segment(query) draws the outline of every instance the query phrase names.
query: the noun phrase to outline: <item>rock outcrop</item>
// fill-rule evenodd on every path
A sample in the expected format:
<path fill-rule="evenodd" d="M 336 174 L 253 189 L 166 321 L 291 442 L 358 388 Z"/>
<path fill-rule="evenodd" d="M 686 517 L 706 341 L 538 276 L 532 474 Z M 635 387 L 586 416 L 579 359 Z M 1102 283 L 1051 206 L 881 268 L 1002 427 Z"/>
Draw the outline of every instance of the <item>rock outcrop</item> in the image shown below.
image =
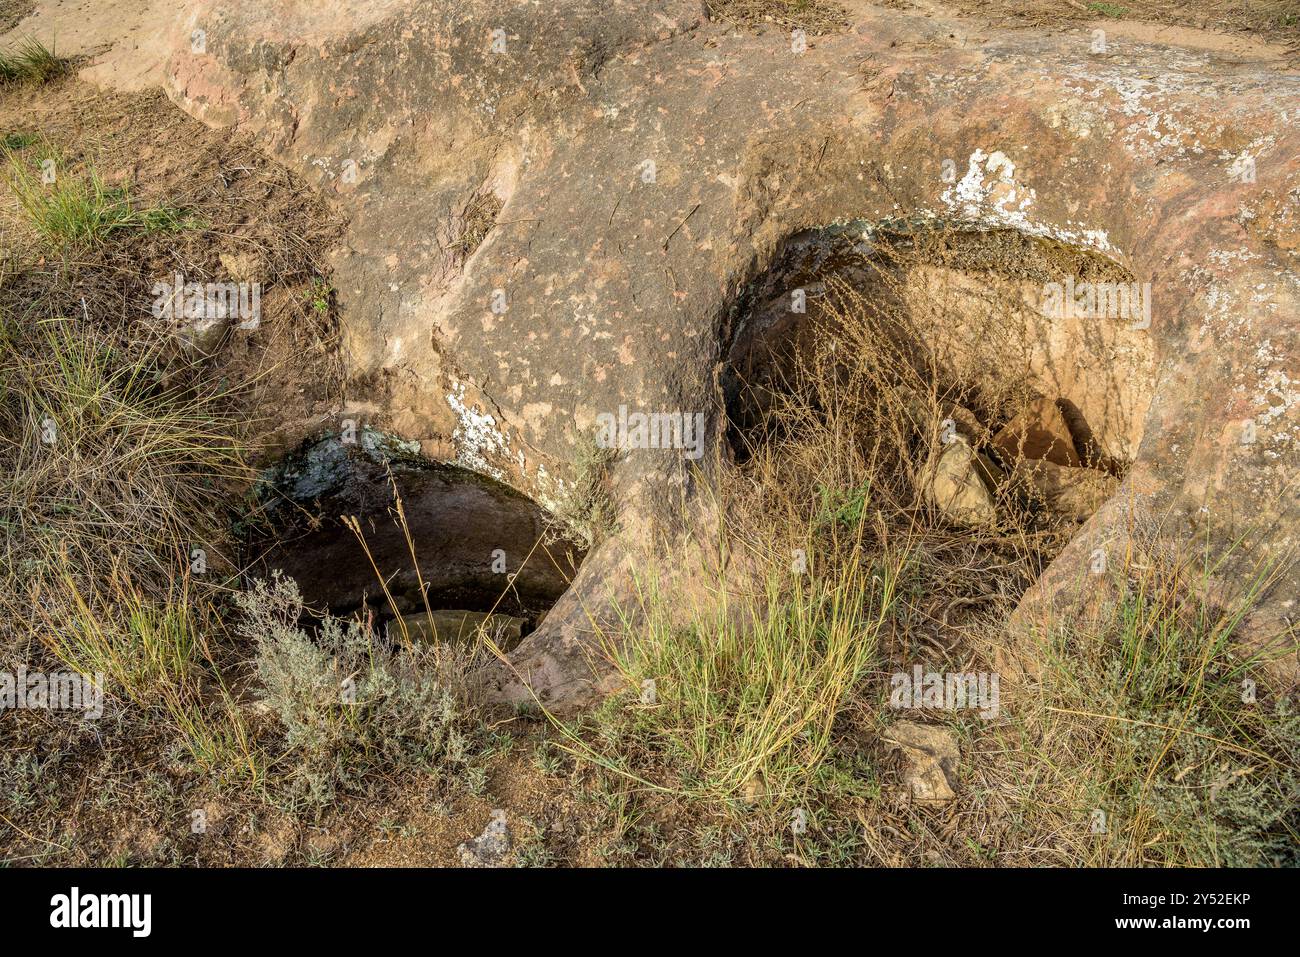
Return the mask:
<path fill-rule="evenodd" d="M 1122 327 L 1149 344 L 1153 389 L 1130 414 L 1130 472 L 1023 601 L 1026 621 L 1072 604 L 1096 584 L 1085 572 L 1097 548 L 1121 555 L 1134 535 L 1154 535 L 1172 548 L 1245 539 L 1219 573 L 1228 582 L 1294 550 L 1300 525 L 1300 362 L 1296 257 L 1300 242 L 1300 77 L 1270 64 L 1118 38 L 1100 44 L 1089 30 L 1012 32 L 852 3 L 847 30 L 797 43 L 781 28 L 746 34 L 710 20 L 695 0 L 558 0 L 545 4 L 476 0 L 205 0 L 189 5 L 163 77 L 174 102 L 206 123 L 255 128 L 276 156 L 332 193 L 352 223 L 334 265 L 353 393 L 387 428 L 547 502 L 566 478 L 574 447 L 602 415 L 629 410 L 704 414 L 706 454 L 696 462 L 669 448 L 629 449 L 612 470 L 622 531 L 590 556 L 569 592 L 513 654 L 500 693 L 524 699 L 523 677 L 550 706 L 577 707 L 596 693 L 588 633 L 633 546 L 675 541 L 679 522 L 708 521 L 691 512 L 695 483 L 712 468 L 725 425 L 718 381 L 732 335 L 731 305 L 790 235 L 829 223 L 924 217 L 1017 231 L 1104 255 L 1149 285 L 1148 315 L 1107 316 L 1077 326 L 1085 339 Z M 1300 577 L 1286 571 L 1245 625 L 1261 641 L 1294 620 Z M 488 195 L 501 210 L 485 235 L 470 222 Z"/>

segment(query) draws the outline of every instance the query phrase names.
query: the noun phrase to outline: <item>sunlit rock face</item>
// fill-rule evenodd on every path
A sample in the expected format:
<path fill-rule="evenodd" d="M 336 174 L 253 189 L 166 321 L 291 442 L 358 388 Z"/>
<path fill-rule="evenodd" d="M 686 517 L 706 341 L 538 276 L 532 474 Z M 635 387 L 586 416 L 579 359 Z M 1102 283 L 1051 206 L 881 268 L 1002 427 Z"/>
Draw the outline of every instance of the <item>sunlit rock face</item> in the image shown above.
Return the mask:
<path fill-rule="evenodd" d="M 837 223 L 939 218 L 977 228 L 1005 228 L 1108 258 L 1149 289 L 1149 317 L 1039 319 L 1038 376 L 1052 377 L 1104 431 L 1098 441 L 1131 464 L 1126 477 L 1024 600 L 1033 609 L 1069 608 L 1095 586 L 1085 571 L 1098 548 L 1122 553 L 1136 533 L 1178 549 L 1246 538 L 1216 575 L 1233 581 L 1296 545 L 1300 402 L 1295 263 L 1300 189 L 1300 79 L 1246 58 L 1119 39 L 1100 47 L 1086 30 L 1042 34 L 981 27 L 977 43 L 957 23 L 853 6 L 848 29 L 800 44 L 778 28 L 747 34 L 707 20 L 699 2 L 348 2 L 226 1 L 193 4 L 164 72 L 170 96 L 204 122 L 255 129 L 284 162 L 329 190 L 351 223 L 334 264 L 352 392 L 377 421 L 436 456 L 490 475 L 546 503 L 567 478 L 577 441 L 618 408 L 705 415 L 703 472 L 687 469 L 680 449 L 630 449 L 613 465 L 621 531 L 589 557 L 568 593 L 512 657 L 548 705 L 579 706 L 596 694 L 588 624 L 626 585 L 626 556 L 645 544 L 667 564 L 680 560 L 662 541 L 708 521 L 694 489 L 725 458 L 725 379 L 737 302 L 792 236 Z M 1244 630 L 1262 641 L 1295 617 L 1300 580 L 1286 571 L 1254 611 Z M 916 295 L 970 279 L 917 274 Z M 487 195 L 498 212 L 486 232 L 470 228 Z M 501 695 L 526 695 L 513 673 L 502 672 Z"/>

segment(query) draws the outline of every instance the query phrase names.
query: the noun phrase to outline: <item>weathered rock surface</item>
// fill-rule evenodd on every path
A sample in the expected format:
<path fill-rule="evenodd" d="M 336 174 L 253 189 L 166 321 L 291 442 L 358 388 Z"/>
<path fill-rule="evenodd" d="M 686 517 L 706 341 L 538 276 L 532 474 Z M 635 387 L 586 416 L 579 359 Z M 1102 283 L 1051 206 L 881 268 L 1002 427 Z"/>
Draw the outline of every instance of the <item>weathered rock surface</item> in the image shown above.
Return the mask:
<path fill-rule="evenodd" d="M 513 616 L 461 610 L 434 609 L 429 611 L 408 614 L 389 622 L 387 631 L 390 640 L 396 642 L 402 640 L 403 633 L 413 641 L 432 642 L 466 642 L 476 640 L 481 633 L 493 641 L 503 650 L 511 650 L 519 643 L 530 626 L 528 619 Z"/>
<path fill-rule="evenodd" d="M 1297 250 L 1300 246 L 1300 78 L 1269 63 L 1118 37 L 1094 54 L 1089 31 L 1015 32 L 850 3 L 851 27 L 799 51 L 781 29 L 746 35 L 709 21 L 694 0 L 559 0 L 545 5 L 464 0 L 201 0 L 150 29 L 175 35 L 164 83 L 177 104 L 208 123 L 250 126 L 285 163 L 329 189 L 352 221 L 335 266 L 353 390 L 402 436 L 453 450 L 458 461 L 547 501 L 596 415 L 621 406 L 706 413 L 711 446 L 723 432 L 718 377 L 731 335 L 728 306 L 792 233 L 837 221 L 924 217 L 1013 229 L 1108 256 L 1150 285 L 1151 318 L 1042 318 L 1046 346 L 1033 357 L 1044 394 L 1071 395 L 1070 381 L 1089 376 L 1087 417 L 1126 424 L 1100 440 L 1134 467 L 1023 601 L 1027 621 L 1073 606 L 1095 584 L 1081 572 L 1097 547 L 1121 554 L 1137 528 L 1174 548 L 1247 538 L 1220 573 L 1229 581 L 1298 545 L 1300 448 Z M 586 561 L 576 585 L 512 657 L 548 705 L 577 706 L 594 695 L 588 615 L 600 614 L 630 546 L 674 537 L 674 521 L 696 480 L 680 454 L 632 449 L 614 468 L 623 531 Z M 1294 619 L 1300 578 L 1288 571 L 1247 620 L 1245 632 L 1262 641 Z M 469 203 L 488 191 L 504 204 L 495 227 L 474 251 L 457 244 Z M 1105 389 L 1105 365 L 1149 366 L 1149 390 Z M 524 699 L 523 686 L 503 671 L 501 694 Z M 205 31 L 202 53 L 190 41 L 193 28 Z"/>
<path fill-rule="evenodd" d="M 903 752 L 905 764 L 904 781 L 916 802 L 927 804 L 943 804 L 955 798 L 960 751 L 952 732 L 940 726 L 901 721 L 893 723 L 885 737 L 886 744 Z"/>

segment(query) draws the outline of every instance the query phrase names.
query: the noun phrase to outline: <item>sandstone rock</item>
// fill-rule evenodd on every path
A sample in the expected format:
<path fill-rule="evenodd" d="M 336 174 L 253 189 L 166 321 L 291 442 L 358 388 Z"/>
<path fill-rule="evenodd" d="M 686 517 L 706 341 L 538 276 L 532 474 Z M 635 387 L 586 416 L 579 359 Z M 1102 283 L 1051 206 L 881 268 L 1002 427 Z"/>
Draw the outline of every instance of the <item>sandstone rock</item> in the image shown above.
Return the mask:
<path fill-rule="evenodd" d="M 1030 500 L 1041 504 L 1049 511 L 1062 517 L 1083 521 L 1091 517 L 1103 503 L 1118 491 L 1120 483 L 1118 478 L 1104 471 L 1084 467 L 1070 468 L 1061 466 L 1047 460 L 1018 462 L 1010 474 L 1010 481 L 1023 489 Z"/>
<path fill-rule="evenodd" d="M 476 641 L 480 632 L 504 650 L 510 650 L 520 642 L 531 624 L 525 618 L 460 610 L 445 610 L 435 609 L 430 612 L 418 612 L 402 616 L 400 620 L 412 641 L 465 642 Z M 402 630 L 396 619 L 386 626 L 390 641 L 401 641 Z"/>
<path fill-rule="evenodd" d="M 932 475 L 926 488 L 927 499 L 949 519 L 959 524 L 973 526 L 993 524 L 998 518 L 992 491 L 1000 478 L 1000 470 L 985 456 L 973 450 L 965 439 L 958 434 L 947 444 L 938 446 L 927 469 Z"/>
<path fill-rule="evenodd" d="M 1053 401 L 1040 397 L 1033 400 L 1027 408 L 1009 422 L 994 436 L 992 444 L 1004 455 L 1009 463 L 1025 459 L 1046 461 L 1060 466 L 1079 467 L 1081 462 L 1062 413 Z"/>
<path fill-rule="evenodd" d="M 904 779 L 914 799 L 921 803 L 942 804 L 956 798 L 955 789 L 960 752 L 955 739 L 949 730 L 937 726 L 910 722 L 895 722 L 886 734 L 885 741 L 893 748 L 903 752 L 906 764 Z"/>
<path fill-rule="evenodd" d="M 505 812 L 501 810 L 493 810 L 491 819 L 480 836 L 459 845 L 457 852 L 462 865 L 468 867 L 498 867 L 511 848 L 511 836 L 507 826 Z"/>
<path fill-rule="evenodd" d="M 278 569 L 296 581 L 308 607 L 347 616 L 366 603 L 384 612 L 423 617 L 426 597 L 432 606 L 497 607 L 504 616 L 545 611 L 565 590 L 583 555 L 582 549 L 551 537 L 543 509 L 510 487 L 472 471 L 429 462 L 417 455 L 415 444 L 396 441 L 385 433 L 361 429 L 347 442 L 334 435 L 307 443 L 264 476 L 263 494 L 271 541 L 260 561 L 261 575 Z M 390 610 L 377 576 L 354 533 L 342 519 L 359 516 L 363 536 L 396 607 Z M 403 502 L 406 531 L 394 517 L 394 489 Z M 415 546 L 416 562 L 412 558 L 406 530 Z"/>

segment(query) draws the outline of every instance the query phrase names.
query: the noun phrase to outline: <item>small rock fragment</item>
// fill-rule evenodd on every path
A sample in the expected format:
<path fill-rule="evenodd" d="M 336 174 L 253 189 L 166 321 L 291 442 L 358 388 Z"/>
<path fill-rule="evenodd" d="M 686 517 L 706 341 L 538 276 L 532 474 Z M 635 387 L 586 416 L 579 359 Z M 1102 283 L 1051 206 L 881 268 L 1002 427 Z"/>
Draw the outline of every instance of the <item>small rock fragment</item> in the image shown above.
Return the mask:
<path fill-rule="evenodd" d="M 506 816 L 504 810 L 494 810 L 491 815 L 491 819 L 480 836 L 458 846 L 457 851 L 462 865 L 468 867 L 497 867 L 510 849 L 511 840 L 506 821 Z"/>
<path fill-rule="evenodd" d="M 913 722 L 900 721 L 893 724 L 884 740 L 894 748 L 903 752 L 907 764 L 904 774 L 904 780 L 915 800 L 924 803 L 940 804 L 953 800 L 956 796 L 954 786 L 957 779 L 957 769 L 960 752 L 952 733 L 945 728 Z"/>
<path fill-rule="evenodd" d="M 236 282 L 251 282 L 257 278 L 258 257 L 252 253 L 220 253 L 219 260 L 229 276 Z"/>
<path fill-rule="evenodd" d="M 1045 460 L 1061 466 L 1079 467 L 1081 463 L 1063 415 L 1054 401 L 1041 397 L 1032 401 L 1028 407 L 1004 426 L 993 438 L 993 444 L 1011 463 L 1022 459 Z"/>
<path fill-rule="evenodd" d="M 176 334 L 182 353 L 191 359 L 206 359 L 217 353 L 223 343 L 231 325 L 231 319 L 224 315 L 209 315 L 202 318 L 184 320 L 176 330 Z"/>
<path fill-rule="evenodd" d="M 947 444 L 940 447 L 931 467 L 933 475 L 927 487 L 927 495 L 932 504 L 954 522 L 971 526 L 992 524 L 996 521 L 997 513 L 991 489 L 1001 480 L 1001 472 L 988 458 L 974 451 L 965 439 L 956 434 Z"/>

